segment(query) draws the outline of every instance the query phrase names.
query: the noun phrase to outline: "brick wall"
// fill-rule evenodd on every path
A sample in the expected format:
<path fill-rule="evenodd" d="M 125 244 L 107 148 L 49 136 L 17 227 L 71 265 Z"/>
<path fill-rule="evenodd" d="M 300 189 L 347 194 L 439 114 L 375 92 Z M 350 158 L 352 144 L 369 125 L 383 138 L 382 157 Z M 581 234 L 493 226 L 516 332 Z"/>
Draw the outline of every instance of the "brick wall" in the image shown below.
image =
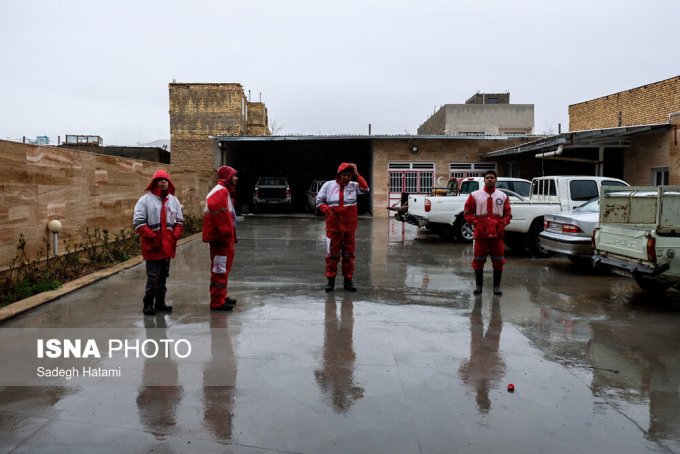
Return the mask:
<path fill-rule="evenodd" d="M 248 116 L 247 135 L 252 136 L 263 136 L 270 135 L 268 128 L 268 117 L 267 110 L 264 103 L 258 102 L 248 102 Z"/>
<path fill-rule="evenodd" d="M 247 135 L 247 101 L 241 85 L 237 83 L 170 83 L 169 87 L 170 107 L 170 124 L 172 159 L 173 164 L 206 170 L 213 169 L 213 142 L 208 137 L 212 135 Z"/>
<path fill-rule="evenodd" d="M 449 181 L 449 167 L 452 162 L 460 162 L 474 163 L 481 162 L 480 155 L 481 154 L 517 145 L 527 141 L 523 138 L 505 140 L 475 139 L 414 141 L 410 140 L 381 140 L 373 142 L 373 153 L 372 184 L 371 188 L 373 207 L 373 217 L 382 218 L 388 217 L 389 213 L 387 209 L 389 192 L 388 169 L 388 162 L 435 162 L 435 174 L 434 181 Z M 411 154 L 412 145 L 417 145 L 418 149 L 417 154 Z M 504 169 L 498 168 L 499 174 L 504 176 Z"/>
<path fill-rule="evenodd" d="M 202 171 L 175 165 L 169 165 L 78 151 L 65 148 L 30 145 L 0 140 L 0 269 L 4 269 L 14 259 L 20 234 L 26 238 L 28 257 L 33 259 L 49 234 L 46 228 L 48 220 L 57 219 L 64 225 L 60 238 L 65 239 L 69 234 L 74 244 L 82 243 L 86 227 L 107 229 L 112 235 L 123 229 L 131 229 L 134 205 L 156 170 L 161 168 L 169 171 L 176 188 L 176 195 L 184 206 L 184 212 L 201 216 L 205 196 L 215 182 L 215 171 Z M 64 250 L 61 241 L 59 250 Z"/>
<path fill-rule="evenodd" d="M 614 127 L 668 122 L 670 113 L 680 111 L 680 75 L 669 79 L 609 95 L 569 106 L 569 130 L 573 131 Z"/>

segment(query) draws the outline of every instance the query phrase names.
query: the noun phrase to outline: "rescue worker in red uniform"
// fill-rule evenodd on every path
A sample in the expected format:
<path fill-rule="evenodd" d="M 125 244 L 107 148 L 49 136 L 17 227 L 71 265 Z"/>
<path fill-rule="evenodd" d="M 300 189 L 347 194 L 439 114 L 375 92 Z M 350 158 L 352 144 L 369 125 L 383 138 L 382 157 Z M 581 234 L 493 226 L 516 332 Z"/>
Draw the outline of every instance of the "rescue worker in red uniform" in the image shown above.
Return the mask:
<path fill-rule="evenodd" d="M 368 184 L 362 176 L 358 174 L 356 163 L 341 163 L 338 168 L 336 179 L 328 181 L 319 189 L 316 200 L 316 206 L 326 217 L 327 252 L 325 260 L 326 264 L 325 273 L 327 280 L 326 293 L 334 290 L 338 264 L 342 258 L 342 272 L 344 279 L 343 289 L 353 292 L 357 290 L 352 281 L 355 267 L 355 233 L 358 226 L 357 215 L 357 195 L 369 193 Z M 353 177 L 357 181 L 352 181 Z"/>
<path fill-rule="evenodd" d="M 143 258 L 146 262 L 146 270 L 147 280 L 143 302 L 143 314 L 152 316 L 157 311 L 172 312 L 173 307 L 165 303 L 166 290 L 166 282 L 169 275 L 170 261 L 176 254 L 176 241 L 181 237 L 184 230 L 182 208 L 178 199 L 174 196 L 175 188 L 168 173 L 163 170 L 159 170 L 154 173 L 151 181 L 145 189 L 146 193 L 136 202 L 133 217 L 133 227 L 140 237 Z"/>
<path fill-rule="evenodd" d="M 238 179 L 236 170 L 228 166 L 223 166 L 218 169 L 218 180 L 216 186 L 207 194 L 203 217 L 202 239 L 210 245 L 211 268 L 210 289 L 210 309 L 220 311 L 231 311 L 236 303 L 236 299 L 227 296 L 228 276 L 232 268 L 234 257 L 234 246 L 237 241 L 236 234 L 236 214 L 234 206 L 235 188 Z"/>
<path fill-rule="evenodd" d="M 500 286 L 505 261 L 504 254 L 504 232 L 512 217 L 508 195 L 496 189 L 497 173 L 491 169 L 484 173 L 484 187 L 471 193 L 464 206 L 464 217 L 467 222 L 474 226 L 474 242 L 472 267 L 475 273 L 476 287 L 473 293 L 477 295 L 482 294 L 483 280 L 483 271 L 487 255 L 491 256 L 493 271 L 493 290 L 495 295 L 503 295 Z"/>

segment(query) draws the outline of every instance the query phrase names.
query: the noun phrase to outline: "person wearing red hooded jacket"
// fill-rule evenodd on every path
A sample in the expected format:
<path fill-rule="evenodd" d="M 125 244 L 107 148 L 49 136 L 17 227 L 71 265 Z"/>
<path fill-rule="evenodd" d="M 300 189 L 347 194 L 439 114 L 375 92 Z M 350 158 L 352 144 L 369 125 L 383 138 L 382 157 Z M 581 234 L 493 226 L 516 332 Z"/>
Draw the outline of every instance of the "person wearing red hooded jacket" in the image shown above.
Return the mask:
<path fill-rule="evenodd" d="M 510 202 L 507 194 L 495 188 L 497 175 L 495 171 L 489 170 L 484 173 L 484 187 L 471 193 L 464 206 L 464 219 L 474 227 L 473 239 L 474 239 L 472 267 L 475 273 L 476 287 L 473 292 L 476 296 L 482 293 L 483 281 L 483 271 L 487 255 L 491 256 L 493 272 L 493 291 L 495 295 L 502 295 L 500 285 L 505 262 L 504 253 L 504 236 L 505 228 L 512 218 Z"/>
<path fill-rule="evenodd" d="M 236 216 L 233 199 L 235 195 L 235 187 L 238 180 L 237 171 L 230 166 L 223 166 L 218 169 L 218 180 L 216 186 L 207 194 L 203 217 L 203 241 L 209 243 L 210 247 L 211 267 L 210 290 L 210 309 L 220 311 L 231 311 L 236 303 L 236 299 L 227 296 L 228 276 L 232 267 L 235 253 L 234 246 L 237 241 L 236 234 Z"/>
<path fill-rule="evenodd" d="M 342 257 L 342 271 L 344 279 L 344 289 L 353 292 L 357 290 L 352 281 L 355 267 L 355 233 L 358 226 L 357 195 L 369 193 L 369 186 L 363 177 L 358 173 L 356 164 L 343 162 L 338 167 L 336 179 L 328 181 L 319 189 L 316 200 L 316 207 L 325 215 L 326 223 L 327 249 L 325 273 L 327 280 L 325 291 L 330 292 L 334 290 L 338 264 Z M 352 181 L 353 177 L 357 181 Z"/>
<path fill-rule="evenodd" d="M 133 217 L 133 227 L 140 237 L 143 258 L 146 262 L 146 270 L 147 280 L 143 302 L 143 314 L 152 316 L 157 311 L 172 312 L 173 307 L 165 303 L 166 287 L 166 280 L 169 275 L 170 261 L 176 255 L 176 241 L 181 237 L 184 230 L 184 222 L 181 203 L 174 195 L 175 188 L 168 173 L 163 170 L 157 170 L 153 175 L 151 181 L 145 189 L 146 193 L 136 202 Z"/>

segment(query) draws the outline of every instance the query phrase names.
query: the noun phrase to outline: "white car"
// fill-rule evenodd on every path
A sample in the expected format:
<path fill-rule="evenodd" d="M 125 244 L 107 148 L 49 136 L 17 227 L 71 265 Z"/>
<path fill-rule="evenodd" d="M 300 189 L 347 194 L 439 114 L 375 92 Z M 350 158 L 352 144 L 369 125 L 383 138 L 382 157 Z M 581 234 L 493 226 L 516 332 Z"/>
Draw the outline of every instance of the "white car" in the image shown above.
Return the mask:
<path fill-rule="evenodd" d="M 313 180 L 310 185 L 306 192 L 306 211 L 313 213 L 319 214 L 316 207 L 316 198 L 319 190 L 326 180 Z"/>
<path fill-rule="evenodd" d="M 570 211 L 544 215 L 544 229 L 540 234 L 540 246 L 549 251 L 566 255 L 573 263 L 585 264 L 591 261 L 593 253 L 592 236 L 593 230 L 599 219 L 599 197 L 595 197 Z"/>

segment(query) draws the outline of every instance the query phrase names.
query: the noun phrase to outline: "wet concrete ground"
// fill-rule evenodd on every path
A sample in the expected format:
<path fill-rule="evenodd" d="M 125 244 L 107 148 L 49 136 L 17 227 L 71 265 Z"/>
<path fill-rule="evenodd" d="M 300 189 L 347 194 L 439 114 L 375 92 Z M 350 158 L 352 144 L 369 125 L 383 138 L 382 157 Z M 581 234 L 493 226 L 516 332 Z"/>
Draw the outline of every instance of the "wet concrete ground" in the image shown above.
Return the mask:
<path fill-rule="evenodd" d="M 446 243 L 394 221 L 361 219 L 357 245 L 357 293 L 323 291 L 324 228 L 321 218 L 248 218 L 240 224 L 236 259 L 230 282 L 230 294 L 240 301 L 233 313 L 211 313 L 208 309 L 209 260 L 207 246 L 198 240 L 182 245 L 171 268 L 168 299 L 176 308 L 171 315 L 142 316 L 140 303 L 146 278 L 141 264 L 1 324 L 0 452 L 305 452 L 388 452 L 392 453 L 483 452 L 680 452 L 680 296 L 676 292 L 660 298 L 641 292 L 630 279 L 581 273 L 564 258 L 540 259 L 509 255 L 501 298 L 492 297 L 489 264 L 484 295 L 472 296 L 471 245 Z M 192 345 L 190 357 L 36 359 L 36 337 L 66 339 L 183 339 Z M 38 378 L 35 366 L 63 368 L 88 366 L 121 371 L 122 377 Z"/>

